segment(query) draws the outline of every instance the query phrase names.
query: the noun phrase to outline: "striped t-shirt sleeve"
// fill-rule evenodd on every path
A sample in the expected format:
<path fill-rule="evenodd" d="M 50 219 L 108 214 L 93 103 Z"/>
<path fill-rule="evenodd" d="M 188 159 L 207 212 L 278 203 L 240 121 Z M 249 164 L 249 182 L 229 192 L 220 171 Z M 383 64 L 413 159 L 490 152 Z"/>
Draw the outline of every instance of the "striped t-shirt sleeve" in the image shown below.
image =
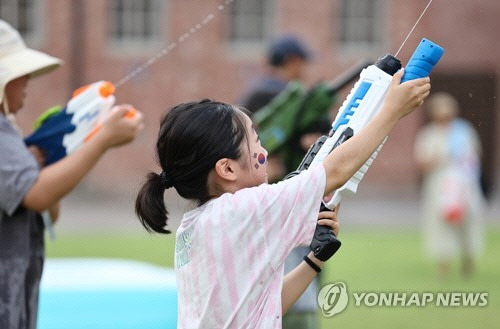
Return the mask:
<path fill-rule="evenodd" d="M 316 226 L 320 205 L 324 192 L 326 181 L 326 176 L 324 166 L 320 164 L 290 179 L 274 184 L 263 184 L 257 187 L 241 190 L 235 193 L 233 201 L 238 205 L 238 213 L 244 213 L 247 219 L 258 222 L 256 229 L 262 231 L 255 234 L 263 234 L 271 264 L 277 270 L 292 249 L 302 244 L 310 244 Z"/>

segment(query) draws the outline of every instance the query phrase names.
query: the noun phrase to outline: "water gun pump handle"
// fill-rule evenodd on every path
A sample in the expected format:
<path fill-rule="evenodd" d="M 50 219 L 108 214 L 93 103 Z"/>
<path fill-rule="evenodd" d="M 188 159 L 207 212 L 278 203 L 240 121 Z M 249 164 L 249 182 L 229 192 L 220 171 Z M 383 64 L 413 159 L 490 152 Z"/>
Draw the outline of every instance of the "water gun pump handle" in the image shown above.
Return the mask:
<path fill-rule="evenodd" d="M 442 56 L 444 52 L 443 48 L 429 40 L 425 38 L 423 38 L 407 64 L 405 69 L 405 73 L 402 79 L 401 83 L 411 80 L 415 79 L 429 76 L 430 73 Z"/>

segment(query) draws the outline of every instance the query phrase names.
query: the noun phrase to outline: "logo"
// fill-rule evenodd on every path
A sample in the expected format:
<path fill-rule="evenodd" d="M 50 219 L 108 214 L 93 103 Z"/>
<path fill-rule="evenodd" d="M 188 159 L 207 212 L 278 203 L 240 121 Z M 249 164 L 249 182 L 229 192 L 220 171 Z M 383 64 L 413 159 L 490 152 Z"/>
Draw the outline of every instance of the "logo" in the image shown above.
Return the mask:
<path fill-rule="evenodd" d="M 343 311 L 347 307 L 348 301 L 347 287 L 344 282 L 339 282 L 326 285 L 319 291 L 318 298 L 318 305 L 320 306 L 322 313 L 325 317 L 330 317 Z"/>
<path fill-rule="evenodd" d="M 358 307 L 402 307 L 406 308 L 415 307 L 424 307 L 428 306 L 435 307 L 488 307 L 489 297 L 489 292 L 455 291 L 427 292 L 386 292 L 382 291 L 376 292 L 355 292 L 351 292 L 354 302 L 351 306 Z M 322 313 L 326 317 L 330 317 L 343 311 L 347 306 L 349 298 L 347 291 L 346 283 L 341 282 L 324 285 L 318 293 L 317 301 Z"/>
<path fill-rule="evenodd" d="M 410 307 L 414 306 L 419 307 L 424 307 L 427 305 L 433 305 L 437 307 L 483 307 L 488 305 L 488 293 L 484 292 L 423 292 L 425 293 L 415 292 L 408 293 L 404 292 L 360 292 L 362 293 L 354 292 L 353 295 L 355 302 L 355 306 L 377 307 Z"/>
<path fill-rule="evenodd" d="M 179 234 L 176 239 L 175 250 L 175 264 L 176 268 L 180 268 L 190 262 L 189 253 L 192 243 L 192 228 L 190 228 L 185 231 Z"/>

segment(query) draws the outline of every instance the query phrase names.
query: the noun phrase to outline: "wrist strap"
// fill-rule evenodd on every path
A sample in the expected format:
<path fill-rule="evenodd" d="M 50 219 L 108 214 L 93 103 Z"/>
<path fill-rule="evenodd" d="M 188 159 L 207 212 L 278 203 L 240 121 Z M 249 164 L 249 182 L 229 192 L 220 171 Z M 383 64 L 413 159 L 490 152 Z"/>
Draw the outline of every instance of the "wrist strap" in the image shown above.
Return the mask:
<path fill-rule="evenodd" d="M 314 263 L 306 254 L 303 258 L 304 261 L 312 268 L 318 273 L 320 273 L 321 272 L 321 268 Z"/>

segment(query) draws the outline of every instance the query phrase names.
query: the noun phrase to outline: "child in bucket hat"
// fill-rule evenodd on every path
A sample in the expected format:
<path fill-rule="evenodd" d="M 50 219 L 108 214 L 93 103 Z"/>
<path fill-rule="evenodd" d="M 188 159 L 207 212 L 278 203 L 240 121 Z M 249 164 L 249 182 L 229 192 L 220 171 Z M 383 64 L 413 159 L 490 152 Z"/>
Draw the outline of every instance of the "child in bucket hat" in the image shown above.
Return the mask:
<path fill-rule="evenodd" d="M 39 286 L 44 258 L 44 226 L 40 213 L 50 209 L 54 218 L 57 214 L 59 201 L 77 185 L 108 149 L 128 143 L 133 140 L 142 126 L 142 114 L 138 112 L 132 119 L 123 117 L 131 109 L 131 105 L 118 105 L 105 121 L 95 136 L 74 153 L 51 165 L 43 167 L 43 155 L 36 160 L 33 153 L 26 147 L 22 137 L 15 128 L 12 118 L 22 107 L 28 80 L 49 72 L 61 65 L 61 60 L 38 51 L 28 48 L 17 31 L 4 21 L 0 19 L 0 327 L 13 329 L 36 328 Z"/>
<path fill-rule="evenodd" d="M 9 103 L 4 101 L 6 97 L 5 92 L 5 88 L 8 83 L 25 76 L 34 77 L 50 72 L 61 65 L 62 61 L 59 59 L 33 49 L 27 48 L 19 33 L 3 20 L 0 20 L 0 101 L 5 112 L 9 113 Z"/>

